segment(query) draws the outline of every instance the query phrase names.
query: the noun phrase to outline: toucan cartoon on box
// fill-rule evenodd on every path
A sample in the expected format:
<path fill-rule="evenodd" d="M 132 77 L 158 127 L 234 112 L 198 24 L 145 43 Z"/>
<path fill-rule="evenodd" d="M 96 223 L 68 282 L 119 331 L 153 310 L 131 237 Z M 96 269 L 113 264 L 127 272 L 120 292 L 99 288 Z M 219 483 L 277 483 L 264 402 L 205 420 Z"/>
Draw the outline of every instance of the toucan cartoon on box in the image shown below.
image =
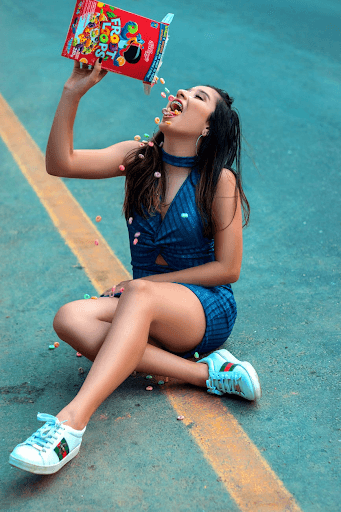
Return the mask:
<path fill-rule="evenodd" d="M 137 63 L 141 57 L 141 51 L 143 48 L 144 41 L 139 33 L 135 34 L 138 30 L 138 24 L 132 21 L 128 21 L 123 27 L 121 31 L 120 38 L 119 42 L 115 44 L 109 43 L 109 48 L 111 52 L 117 51 L 118 53 L 113 60 L 113 64 L 116 66 L 122 66 L 126 62 L 133 64 Z"/>
<path fill-rule="evenodd" d="M 131 36 L 126 37 L 129 33 L 130 34 L 134 35 L 138 30 L 138 25 L 136 22 L 130 21 L 129 21 L 124 26 L 121 31 L 121 38 L 125 39 L 129 39 Z"/>

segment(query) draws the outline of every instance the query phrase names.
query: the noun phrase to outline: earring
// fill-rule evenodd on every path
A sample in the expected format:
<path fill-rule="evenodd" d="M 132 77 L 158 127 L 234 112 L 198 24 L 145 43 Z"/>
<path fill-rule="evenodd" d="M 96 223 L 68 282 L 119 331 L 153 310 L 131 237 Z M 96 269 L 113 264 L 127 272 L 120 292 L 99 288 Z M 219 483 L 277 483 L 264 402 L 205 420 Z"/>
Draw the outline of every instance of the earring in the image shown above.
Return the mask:
<path fill-rule="evenodd" d="M 198 156 L 197 145 L 200 138 L 203 137 L 207 136 L 209 132 L 209 131 L 207 128 L 203 130 L 201 135 L 198 138 L 196 142 L 196 156 Z"/>
<path fill-rule="evenodd" d="M 200 138 L 204 136 L 202 135 L 200 135 L 197 140 L 196 143 L 196 156 L 198 156 L 198 154 L 197 145 Z"/>

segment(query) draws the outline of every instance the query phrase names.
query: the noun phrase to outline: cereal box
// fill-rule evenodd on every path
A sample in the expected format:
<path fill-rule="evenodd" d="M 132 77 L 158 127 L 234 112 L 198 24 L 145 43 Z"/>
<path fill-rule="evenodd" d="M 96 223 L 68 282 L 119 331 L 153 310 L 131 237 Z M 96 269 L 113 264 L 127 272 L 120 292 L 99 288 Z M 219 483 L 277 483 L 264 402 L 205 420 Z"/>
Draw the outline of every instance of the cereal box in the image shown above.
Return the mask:
<path fill-rule="evenodd" d="M 62 56 L 79 61 L 87 65 L 94 65 L 99 56 L 103 58 L 102 69 L 128 76 L 143 81 L 145 91 L 148 95 L 151 87 L 155 84 L 155 77 L 162 63 L 163 56 L 168 39 L 169 25 L 173 18 L 174 14 L 167 14 L 164 19 L 160 22 L 144 17 L 104 3 L 91 0 L 78 0 L 75 8 L 62 52 Z"/>

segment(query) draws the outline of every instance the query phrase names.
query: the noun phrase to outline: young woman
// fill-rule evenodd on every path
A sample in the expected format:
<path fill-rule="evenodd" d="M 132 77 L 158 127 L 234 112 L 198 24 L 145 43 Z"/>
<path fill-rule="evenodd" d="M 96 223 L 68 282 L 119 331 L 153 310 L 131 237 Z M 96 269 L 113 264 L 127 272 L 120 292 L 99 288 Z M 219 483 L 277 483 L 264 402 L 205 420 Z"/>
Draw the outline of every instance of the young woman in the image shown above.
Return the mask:
<path fill-rule="evenodd" d="M 231 108 L 233 100 L 225 91 L 209 86 L 197 86 L 187 90 L 180 89 L 164 111 L 159 130 L 149 143 L 132 140 L 118 143 L 101 150 L 73 150 L 73 126 L 80 98 L 106 75 L 99 59 L 92 70 L 82 68 L 75 61 L 73 73 L 65 85 L 52 127 L 46 151 L 46 165 L 48 174 L 69 178 L 100 179 L 126 175 L 126 190 L 123 208 L 129 233 L 133 271 L 133 280 L 116 283 L 116 294 L 110 289 L 97 300 L 78 300 L 62 306 L 54 318 L 54 328 L 58 336 L 94 363 L 77 396 L 54 416 L 39 413 L 37 419 L 46 423 L 23 443 L 19 444 L 10 455 L 10 464 L 33 473 L 48 474 L 56 472 L 77 454 L 88 422 L 101 403 L 134 371 L 169 376 L 207 389 L 212 394 L 236 394 L 248 400 L 255 400 L 261 397 L 260 383 L 256 372 L 250 363 L 240 361 L 226 350 L 218 350 L 196 362 L 188 360 L 195 352 L 203 354 L 213 351 L 223 344 L 231 333 L 236 317 L 236 306 L 230 283 L 238 281 L 242 259 L 242 207 L 247 225 L 249 214 L 249 205 L 242 189 L 240 169 L 240 128 L 238 114 Z"/>

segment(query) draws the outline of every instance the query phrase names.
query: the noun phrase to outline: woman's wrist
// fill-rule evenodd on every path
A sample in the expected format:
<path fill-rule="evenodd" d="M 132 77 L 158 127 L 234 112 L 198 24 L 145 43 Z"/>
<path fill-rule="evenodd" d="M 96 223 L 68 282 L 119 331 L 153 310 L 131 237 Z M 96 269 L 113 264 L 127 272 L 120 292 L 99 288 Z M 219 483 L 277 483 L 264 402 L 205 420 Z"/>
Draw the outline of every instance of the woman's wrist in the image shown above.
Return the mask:
<path fill-rule="evenodd" d="M 63 91 L 63 95 L 64 95 L 73 99 L 79 102 L 83 95 L 74 89 L 69 87 L 67 84 L 64 84 Z"/>

